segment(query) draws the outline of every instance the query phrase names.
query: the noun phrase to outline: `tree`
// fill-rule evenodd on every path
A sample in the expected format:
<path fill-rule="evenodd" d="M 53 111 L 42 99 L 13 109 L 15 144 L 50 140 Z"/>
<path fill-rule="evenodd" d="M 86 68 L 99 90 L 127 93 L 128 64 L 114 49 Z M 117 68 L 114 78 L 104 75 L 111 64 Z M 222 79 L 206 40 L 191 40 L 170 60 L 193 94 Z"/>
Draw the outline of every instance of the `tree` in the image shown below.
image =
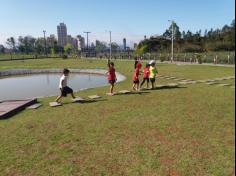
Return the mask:
<path fill-rule="evenodd" d="M 24 37 L 20 36 L 18 39 L 19 44 L 19 48 L 20 52 L 28 54 L 33 52 L 34 50 L 35 43 L 36 39 L 30 36 L 26 36 Z"/>
<path fill-rule="evenodd" d="M 69 55 L 70 54 L 72 53 L 72 45 L 68 43 L 64 48 L 65 53 Z"/>
<path fill-rule="evenodd" d="M 173 22 L 170 26 L 165 32 L 163 35 L 166 39 L 171 39 L 172 37 L 172 28 L 174 28 L 174 39 L 178 41 L 180 41 L 181 37 L 181 33 L 178 25 L 176 24 L 178 23 Z"/>
<path fill-rule="evenodd" d="M 11 48 L 14 53 L 16 50 L 16 42 L 14 37 L 9 37 L 11 38 L 8 38 L 6 43 L 10 48 L 10 50 Z"/>
<path fill-rule="evenodd" d="M 112 41 L 111 46 L 112 50 L 115 51 L 119 48 L 119 45 L 117 43 L 113 42 Z"/>
<path fill-rule="evenodd" d="M 98 40 L 96 40 L 96 45 L 95 49 L 97 53 L 100 53 L 106 50 L 107 46 L 106 48 L 106 43 L 104 42 L 102 42 Z"/>
<path fill-rule="evenodd" d="M 0 53 L 5 53 L 5 47 L 2 45 L 0 45 Z"/>

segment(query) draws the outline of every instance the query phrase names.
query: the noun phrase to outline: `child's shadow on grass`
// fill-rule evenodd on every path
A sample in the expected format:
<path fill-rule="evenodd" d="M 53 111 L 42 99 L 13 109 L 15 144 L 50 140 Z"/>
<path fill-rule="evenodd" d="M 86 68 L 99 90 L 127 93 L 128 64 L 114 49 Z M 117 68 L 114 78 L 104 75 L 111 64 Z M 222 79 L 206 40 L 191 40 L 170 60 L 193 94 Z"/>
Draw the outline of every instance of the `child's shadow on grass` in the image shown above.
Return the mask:
<path fill-rule="evenodd" d="M 150 90 L 153 91 L 158 90 L 162 90 L 175 89 L 182 89 L 185 88 L 184 89 L 188 87 L 183 87 L 175 86 L 172 87 L 168 86 L 164 86 L 162 87 L 157 87 L 153 89 Z"/>
<path fill-rule="evenodd" d="M 97 99 L 95 100 L 83 100 L 76 102 L 69 102 L 63 103 L 63 105 L 72 104 L 88 104 L 100 102 L 107 101 L 107 99 Z"/>
<path fill-rule="evenodd" d="M 118 93 L 114 95 L 117 96 L 121 96 L 124 95 L 122 96 L 133 95 L 139 95 L 148 94 L 152 92 L 142 91 L 140 92 L 134 92 L 122 93 Z"/>

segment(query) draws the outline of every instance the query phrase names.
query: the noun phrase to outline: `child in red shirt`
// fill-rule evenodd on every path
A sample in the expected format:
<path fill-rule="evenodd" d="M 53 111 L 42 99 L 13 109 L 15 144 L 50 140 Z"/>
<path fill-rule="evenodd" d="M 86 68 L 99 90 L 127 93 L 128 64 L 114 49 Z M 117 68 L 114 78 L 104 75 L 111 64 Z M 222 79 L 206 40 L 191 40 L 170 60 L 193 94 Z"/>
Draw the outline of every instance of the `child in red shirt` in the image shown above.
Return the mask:
<path fill-rule="evenodd" d="M 150 74 L 149 70 L 150 66 L 149 64 L 146 64 L 146 66 L 143 70 L 143 80 L 140 87 L 140 89 L 147 80 L 147 90 L 149 87 L 149 80 L 150 82 L 149 77 L 149 72 Z"/>
<path fill-rule="evenodd" d="M 135 66 L 135 68 L 132 79 L 133 81 L 133 90 L 138 91 L 139 89 L 139 83 L 140 85 L 139 77 L 139 73 L 142 66 L 140 62 L 137 62 Z"/>
<path fill-rule="evenodd" d="M 109 94 L 112 95 L 113 95 L 114 85 L 117 80 L 115 72 L 114 63 L 109 60 L 108 63 L 108 68 L 107 77 L 108 81 L 111 86 L 110 85 L 110 90 Z"/>

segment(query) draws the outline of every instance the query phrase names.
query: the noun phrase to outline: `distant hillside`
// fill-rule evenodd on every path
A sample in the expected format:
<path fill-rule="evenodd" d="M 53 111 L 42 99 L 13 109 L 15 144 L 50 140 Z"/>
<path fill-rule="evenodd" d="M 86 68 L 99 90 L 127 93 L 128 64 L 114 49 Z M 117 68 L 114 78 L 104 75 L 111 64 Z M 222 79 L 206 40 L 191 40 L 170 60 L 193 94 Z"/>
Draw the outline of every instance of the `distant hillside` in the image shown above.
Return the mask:
<path fill-rule="evenodd" d="M 201 30 L 200 30 L 193 34 L 191 31 L 184 32 L 186 31 L 179 32 L 179 26 L 175 23 L 173 23 L 174 29 L 174 48 L 175 52 L 196 52 L 219 51 L 235 51 L 235 21 L 234 19 L 230 25 L 225 25 L 222 29 L 218 29 L 214 30 L 212 29 L 209 31 L 205 30 L 203 34 Z M 153 36 L 140 42 L 136 50 L 136 53 L 139 54 L 157 52 L 169 52 L 171 48 L 172 26 L 170 26 L 165 32 L 162 36 Z"/>

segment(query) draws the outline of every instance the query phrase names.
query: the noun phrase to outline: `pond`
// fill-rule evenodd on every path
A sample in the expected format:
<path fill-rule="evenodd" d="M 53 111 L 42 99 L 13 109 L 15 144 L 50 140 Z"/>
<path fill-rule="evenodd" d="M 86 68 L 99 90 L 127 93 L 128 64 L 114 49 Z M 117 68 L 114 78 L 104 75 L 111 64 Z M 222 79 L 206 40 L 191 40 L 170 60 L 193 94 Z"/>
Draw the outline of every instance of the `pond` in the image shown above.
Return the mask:
<path fill-rule="evenodd" d="M 62 74 L 33 74 L 31 75 L 24 75 L 18 76 L 4 77 L 0 78 L 0 101 L 7 100 L 14 100 L 30 98 L 35 98 L 45 96 L 50 96 L 59 95 L 60 92 L 58 86 L 59 88 L 59 82 L 61 75 Z M 69 86 L 75 90 L 73 91 L 78 91 L 82 89 L 97 87 L 102 86 L 107 84 L 106 76 L 91 74 L 76 74 L 74 73 L 69 75 L 68 86 Z"/>

